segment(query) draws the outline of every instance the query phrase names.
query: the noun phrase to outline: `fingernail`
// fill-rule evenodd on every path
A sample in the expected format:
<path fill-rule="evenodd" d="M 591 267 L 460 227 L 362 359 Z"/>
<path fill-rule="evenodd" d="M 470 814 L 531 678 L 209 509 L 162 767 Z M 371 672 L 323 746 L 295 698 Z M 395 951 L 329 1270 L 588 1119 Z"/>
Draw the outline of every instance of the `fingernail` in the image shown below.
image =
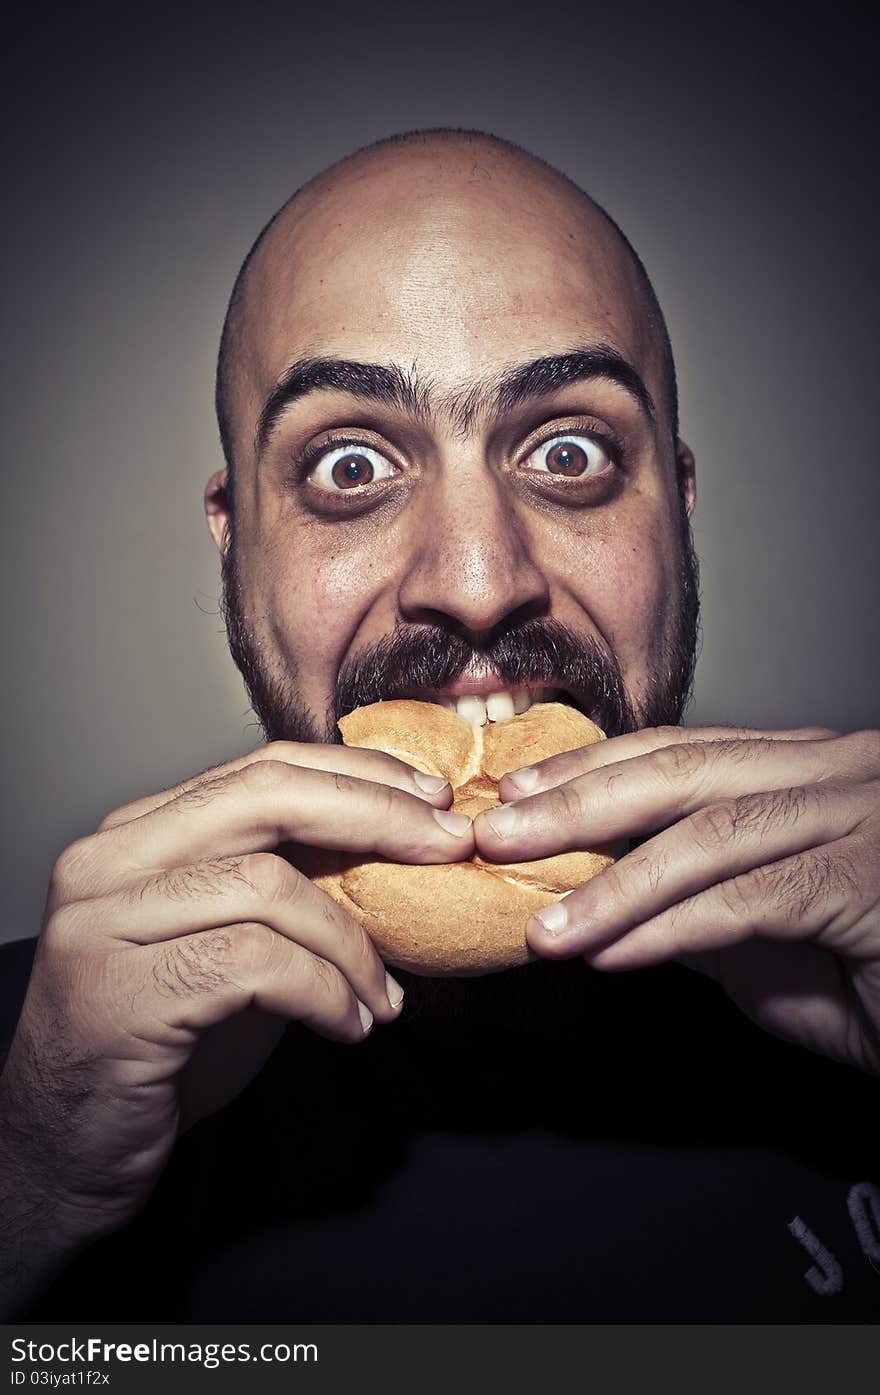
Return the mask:
<path fill-rule="evenodd" d="M 486 812 L 484 816 L 499 837 L 508 837 L 518 822 L 518 815 L 515 809 L 509 805 L 503 805 Z"/>
<path fill-rule="evenodd" d="M 403 1001 L 404 991 L 397 981 L 386 971 L 385 975 L 386 991 L 387 997 L 392 1008 L 397 1009 Z"/>
<path fill-rule="evenodd" d="M 358 999 L 358 1011 L 364 1035 L 369 1032 L 373 1024 L 373 1015 L 363 1002 Z"/>
<path fill-rule="evenodd" d="M 509 773 L 506 778 L 519 790 L 524 793 L 528 793 L 536 787 L 539 777 L 537 769 L 527 767 L 517 771 Z"/>
<path fill-rule="evenodd" d="M 442 777 L 435 776 L 416 771 L 413 774 L 413 779 L 417 786 L 425 792 L 431 794 L 438 793 L 448 785 L 449 781 Z"/>
<path fill-rule="evenodd" d="M 559 902 L 551 905 L 534 914 L 533 918 L 539 921 L 543 927 L 549 934 L 556 935 L 560 933 L 565 929 L 567 922 L 567 909 L 563 903 Z"/>
<path fill-rule="evenodd" d="M 465 816 L 450 811 L 433 809 L 432 812 L 435 819 L 446 831 L 458 837 L 466 836 L 471 829 L 471 820 Z"/>

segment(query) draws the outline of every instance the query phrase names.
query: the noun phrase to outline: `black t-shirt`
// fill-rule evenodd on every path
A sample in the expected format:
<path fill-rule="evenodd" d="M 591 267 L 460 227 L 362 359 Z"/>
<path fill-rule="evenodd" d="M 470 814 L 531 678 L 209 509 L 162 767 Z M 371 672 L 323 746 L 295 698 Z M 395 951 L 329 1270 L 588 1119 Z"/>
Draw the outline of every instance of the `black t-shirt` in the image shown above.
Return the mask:
<path fill-rule="evenodd" d="M 83 1254 L 28 1315 L 36 1320 L 516 1323 L 701 1322 L 875 1322 L 880 1316 L 880 1081 L 771 1038 L 752 1025 L 713 983 L 675 965 L 616 976 L 594 974 L 577 960 L 565 968 L 583 979 L 583 1003 L 576 1016 L 538 1029 L 526 1022 L 463 1026 L 442 1036 L 422 1029 L 417 1017 L 381 1027 L 360 1047 L 339 1046 L 292 1025 L 262 1072 L 241 1097 L 183 1137 L 149 1205 L 132 1225 Z M 23 993 L 31 950 L 25 942 L 0 951 L 7 1023 Z"/>

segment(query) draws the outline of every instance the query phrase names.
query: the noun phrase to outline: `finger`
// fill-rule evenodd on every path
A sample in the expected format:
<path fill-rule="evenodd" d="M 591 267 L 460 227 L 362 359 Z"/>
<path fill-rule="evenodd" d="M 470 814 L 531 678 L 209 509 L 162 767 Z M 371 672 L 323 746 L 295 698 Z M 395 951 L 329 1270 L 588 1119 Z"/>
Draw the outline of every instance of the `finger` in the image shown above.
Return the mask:
<path fill-rule="evenodd" d="M 477 815 L 473 832 L 480 855 L 504 862 L 539 858 L 608 841 L 652 833 L 706 805 L 740 796 L 820 782 L 842 764 L 841 776 L 847 774 L 847 759 L 829 760 L 830 747 L 842 748 L 847 737 L 838 741 L 745 741 L 679 742 L 576 776 L 567 782 Z"/>
<path fill-rule="evenodd" d="M 662 726 L 644 729 L 602 741 L 551 757 L 531 767 L 505 775 L 499 783 L 499 793 L 503 800 L 515 799 L 560 784 L 576 775 L 624 760 L 646 755 L 664 747 L 693 742 L 726 742 L 821 741 L 838 738 L 841 734 L 820 726 L 777 731 L 728 727 L 708 727 L 690 728 L 674 726 Z"/>
<path fill-rule="evenodd" d="M 867 937 L 859 929 L 867 904 L 859 884 L 859 875 L 850 837 L 754 869 L 709 888 L 670 907 L 612 943 L 587 951 L 586 958 L 593 967 L 601 969 L 634 969 L 693 954 L 717 952 L 759 937 L 788 941 L 809 940 L 838 954 L 843 952 L 858 957 L 876 953 L 876 945 L 865 948 Z"/>
<path fill-rule="evenodd" d="M 170 1044 L 180 1049 L 192 1037 L 252 1006 L 300 1022 L 333 1041 L 354 1042 L 362 1040 L 372 1026 L 371 1014 L 336 967 L 259 923 L 246 923 L 177 938 L 136 951 L 143 987 L 136 999 L 148 1033 L 161 1024 L 180 1038 Z"/>
<path fill-rule="evenodd" d="M 836 841 L 853 831 L 870 811 L 872 797 L 866 788 L 815 785 L 724 801 L 699 810 L 642 845 L 565 898 L 561 903 L 532 917 L 526 932 L 535 951 L 558 957 L 593 951 L 611 944 L 678 903 L 769 862 Z"/>
<path fill-rule="evenodd" d="M 422 864 L 453 862 L 472 855 L 471 821 L 388 785 L 266 759 L 197 786 L 139 818 L 71 844 L 56 864 L 50 896 L 53 904 L 102 895 L 125 882 L 168 867 L 180 867 L 214 858 L 274 850 L 281 842 L 292 842 L 357 854 L 377 854 L 399 862 Z"/>
<path fill-rule="evenodd" d="M 349 775 L 390 785 L 439 807 L 447 808 L 453 802 L 450 784 L 418 773 L 401 760 L 385 753 L 365 749 L 317 743 L 274 742 L 183 782 L 171 788 L 126 804 L 106 815 L 97 831 L 104 831 L 143 816 L 181 796 L 196 792 L 201 785 L 262 761 L 280 761 L 295 766 Z"/>
<path fill-rule="evenodd" d="M 261 924 L 336 966 L 358 996 L 383 1022 L 393 1019 L 399 1010 L 403 991 L 388 975 L 368 935 L 350 915 L 284 859 L 266 852 L 164 870 L 112 896 L 76 903 L 55 917 L 54 933 L 59 933 L 58 920 L 62 914 L 67 922 L 64 933 L 80 934 L 86 925 L 91 934 L 103 934 L 112 939 L 143 945 L 246 922 Z"/>

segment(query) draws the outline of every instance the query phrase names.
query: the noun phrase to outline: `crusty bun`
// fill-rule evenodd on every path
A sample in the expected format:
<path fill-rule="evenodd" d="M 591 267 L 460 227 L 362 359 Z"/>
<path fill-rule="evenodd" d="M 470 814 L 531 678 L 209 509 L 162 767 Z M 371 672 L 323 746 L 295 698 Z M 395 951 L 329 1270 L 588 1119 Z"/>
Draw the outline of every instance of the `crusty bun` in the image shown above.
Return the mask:
<path fill-rule="evenodd" d="M 317 885 L 348 910 L 369 933 L 386 963 L 428 976 L 483 974 L 515 966 L 535 957 L 526 944 L 525 927 L 529 914 L 557 901 L 612 862 L 609 849 L 596 848 L 523 863 L 503 865 L 484 861 L 478 854 L 469 862 L 409 866 L 377 858 L 365 860 L 333 852 L 319 853 L 308 869 Z M 502 775 L 551 756 L 605 739 L 602 730 L 575 709 L 559 703 L 538 704 L 509 720 L 477 727 L 441 705 L 409 700 L 393 700 L 359 708 L 339 722 L 345 744 L 388 752 L 424 773 L 445 776 L 454 788 L 453 810 L 471 816 L 501 803 L 496 786 Z"/>

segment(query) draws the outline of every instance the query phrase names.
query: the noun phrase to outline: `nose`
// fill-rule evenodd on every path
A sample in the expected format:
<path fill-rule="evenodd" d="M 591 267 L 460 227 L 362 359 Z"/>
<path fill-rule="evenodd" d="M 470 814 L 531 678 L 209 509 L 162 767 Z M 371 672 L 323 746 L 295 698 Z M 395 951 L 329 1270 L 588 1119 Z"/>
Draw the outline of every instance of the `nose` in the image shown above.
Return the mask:
<path fill-rule="evenodd" d="M 402 620 L 454 628 L 462 637 L 480 640 L 496 629 L 537 617 L 549 608 L 549 583 L 532 555 L 526 528 L 503 481 L 482 463 L 464 481 L 462 470 L 433 483 L 421 504 L 408 567 L 397 594 Z"/>

